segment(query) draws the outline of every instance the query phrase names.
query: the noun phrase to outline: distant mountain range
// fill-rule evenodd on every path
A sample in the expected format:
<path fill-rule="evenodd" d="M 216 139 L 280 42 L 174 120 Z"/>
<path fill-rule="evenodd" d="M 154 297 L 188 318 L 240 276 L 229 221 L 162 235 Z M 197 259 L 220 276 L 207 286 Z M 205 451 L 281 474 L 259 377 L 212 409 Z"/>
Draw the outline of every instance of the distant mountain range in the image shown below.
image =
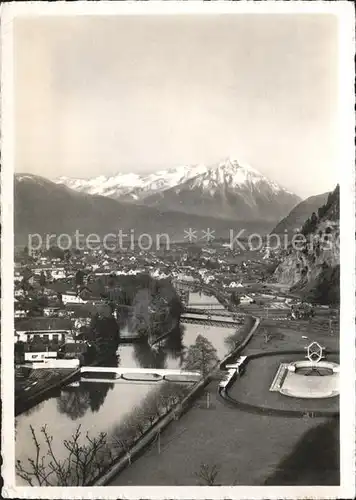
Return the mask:
<path fill-rule="evenodd" d="M 89 194 L 105 196 L 130 202 L 136 202 L 154 193 L 159 192 L 180 184 L 206 170 L 206 167 L 202 166 L 182 166 L 149 174 L 140 174 L 130 173 L 124 174 L 120 173 L 113 176 L 100 176 L 87 179 L 74 178 L 63 176 L 54 179 L 54 182 L 63 184 L 72 189 Z"/>
<path fill-rule="evenodd" d="M 246 235 L 252 232 L 267 233 L 272 227 L 271 223 L 261 220 L 247 220 L 240 222 L 177 212 L 122 202 L 106 197 L 78 192 L 61 184 L 57 184 L 43 177 L 27 174 L 16 174 L 14 182 L 14 192 L 15 242 L 22 245 L 27 242 L 28 234 L 66 234 L 73 235 L 77 230 L 86 236 L 92 232 L 102 237 L 110 233 L 117 233 L 120 229 L 128 235 L 133 229 L 135 238 L 144 233 L 148 233 L 154 237 L 158 234 L 167 233 L 171 241 L 187 241 L 185 230 L 191 228 L 197 231 L 197 242 L 204 235 L 200 232 L 209 228 L 215 231 L 214 236 L 229 240 L 230 228 L 236 234 L 241 229 L 245 229 Z"/>
<path fill-rule="evenodd" d="M 235 160 L 230 158 L 218 164 L 208 167 L 203 165 L 183 166 L 146 175 L 132 174 L 120 174 L 111 177 L 101 176 L 90 179 L 75 179 L 62 176 L 54 181 L 82 193 L 105 196 L 123 202 L 143 205 L 147 207 L 154 207 L 162 211 L 168 211 L 183 212 L 187 214 L 242 221 L 246 220 L 253 221 L 260 220 L 272 222 L 276 222 L 301 200 L 296 194 L 290 192 L 267 178 L 251 167 L 241 165 Z"/>
<path fill-rule="evenodd" d="M 273 230 L 272 233 L 276 234 L 280 234 L 292 232 L 297 229 L 301 228 L 307 218 L 311 216 L 313 212 L 317 212 L 320 207 L 326 203 L 329 193 L 327 192 L 322 194 L 310 197 L 302 201 L 292 209 L 288 215 L 281 220 Z"/>

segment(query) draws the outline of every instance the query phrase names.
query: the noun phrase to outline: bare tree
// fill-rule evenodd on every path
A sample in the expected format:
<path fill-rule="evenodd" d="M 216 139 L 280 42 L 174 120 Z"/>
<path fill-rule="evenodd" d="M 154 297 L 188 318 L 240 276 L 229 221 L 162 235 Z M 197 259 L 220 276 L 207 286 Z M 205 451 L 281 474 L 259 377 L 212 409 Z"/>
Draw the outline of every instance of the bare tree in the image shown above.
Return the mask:
<path fill-rule="evenodd" d="M 273 335 L 269 334 L 267 332 L 265 333 L 264 334 L 265 343 L 267 343 L 271 340 L 272 336 Z"/>
<path fill-rule="evenodd" d="M 199 472 L 195 473 L 196 477 L 199 479 L 200 485 L 217 486 L 216 480 L 220 470 L 219 466 L 215 464 L 209 465 L 211 464 L 202 463 L 200 466 Z"/>
<path fill-rule="evenodd" d="M 128 439 L 122 439 L 115 437 L 113 439 L 113 443 L 115 447 L 119 449 L 119 453 L 124 452 L 128 458 L 129 465 L 131 465 L 131 448 L 132 442 Z"/>
<path fill-rule="evenodd" d="M 81 435 L 80 424 L 69 440 L 64 440 L 63 444 L 68 453 L 65 459 L 60 460 L 53 448 L 53 436 L 49 434 L 46 426 L 43 426 L 40 431 L 44 439 L 44 445 L 41 445 L 34 428 L 30 426 L 32 437 L 35 447 L 35 458 L 28 458 L 25 466 L 20 459 L 16 461 L 16 471 L 19 477 L 23 478 L 29 485 L 33 486 L 37 485 L 42 486 L 74 486 L 87 485 L 92 481 L 107 468 L 114 458 L 110 449 L 107 445 L 106 433 L 100 433 L 98 437 L 92 439 L 87 432 L 85 436 L 85 443 L 81 443 Z"/>

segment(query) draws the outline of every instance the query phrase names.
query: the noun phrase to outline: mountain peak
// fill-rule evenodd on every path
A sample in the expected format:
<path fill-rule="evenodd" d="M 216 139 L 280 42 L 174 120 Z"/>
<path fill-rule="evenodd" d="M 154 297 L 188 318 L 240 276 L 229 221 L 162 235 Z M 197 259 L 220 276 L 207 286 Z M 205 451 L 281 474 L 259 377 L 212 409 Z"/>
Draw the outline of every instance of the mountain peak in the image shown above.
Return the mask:
<path fill-rule="evenodd" d="M 234 200 L 241 200 L 250 207 L 263 206 L 259 211 L 262 218 L 264 212 L 278 197 L 284 199 L 283 203 L 276 201 L 277 205 L 284 205 L 282 209 L 277 211 L 277 217 L 285 216 L 284 207 L 285 202 L 288 211 L 298 202 L 299 198 L 263 175 L 256 169 L 230 155 L 223 160 L 210 165 L 200 164 L 189 165 L 185 164 L 144 174 L 132 173 L 119 173 L 115 175 L 106 177 L 102 175 L 89 179 L 77 179 L 59 178 L 54 182 L 64 184 L 74 190 L 90 194 L 98 194 L 119 200 L 156 206 L 170 207 L 168 200 L 173 196 L 173 209 L 185 211 L 185 203 L 195 205 L 194 211 L 204 215 L 212 198 L 220 200 L 225 211 L 226 206 L 231 218 L 236 211 L 234 207 Z M 185 201 L 186 192 L 190 192 L 194 200 Z M 218 207 L 214 205 L 214 213 L 219 212 Z M 205 201 L 198 200 L 201 196 Z"/>
<path fill-rule="evenodd" d="M 257 170 L 249 165 L 245 163 L 242 163 L 234 157 L 229 155 L 226 159 L 221 162 L 217 165 L 221 168 L 228 169 L 241 169 L 247 172 L 249 172 L 259 176 L 263 177 L 261 173 Z"/>

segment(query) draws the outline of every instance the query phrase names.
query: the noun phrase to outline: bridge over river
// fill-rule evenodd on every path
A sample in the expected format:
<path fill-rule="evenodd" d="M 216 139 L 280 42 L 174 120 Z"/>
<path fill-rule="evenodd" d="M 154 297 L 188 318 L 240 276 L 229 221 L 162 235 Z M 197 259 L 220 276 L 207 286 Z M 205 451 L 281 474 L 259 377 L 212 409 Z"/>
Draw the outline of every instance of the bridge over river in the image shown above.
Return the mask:
<path fill-rule="evenodd" d="M 114 374 L 116 377 L 108 379 L 111 382 L 121 379 L 129 381 L 159 381 L 163 380 L 189 383 L 198 381 L 201 377 L 200 371 L 192 371 L 172 369 L 144 368 L 105 367 L 99 366 L 83 366 L 80 370 L 80 374 Z M 85 378 L 85 380 L 91 381 L 102 382 L 107 380 L 102 378 L 98 379 L 89 379 Z"/>
<path fill-rule="evenodd" d="M 191 307 L 191 305 L 190 305 L 186 307 L 185 306 L 184 313 L 189 314 L 194 314 L 210 316 L 218 316 L 233 317 L 233 313 L 227 310 L 221 306 L 223 308 L 219 309 L 211 308 L 213 309 L 205 308 Z M 241 313 L 240 316 L 242 316 Z"/>
<path fill-rule="evenodd" d="M 181 315 L 180 321 L 183 323 L 200 324 L 204 325 L 220 327 L 229 328 L 235 328 L 239 326 L 244 322 L 243 318 L 239 318 L 235 319 L 231 316 L 224 319 L 216 315 L 212 315 L 192 314 L 186 314 Z"/>

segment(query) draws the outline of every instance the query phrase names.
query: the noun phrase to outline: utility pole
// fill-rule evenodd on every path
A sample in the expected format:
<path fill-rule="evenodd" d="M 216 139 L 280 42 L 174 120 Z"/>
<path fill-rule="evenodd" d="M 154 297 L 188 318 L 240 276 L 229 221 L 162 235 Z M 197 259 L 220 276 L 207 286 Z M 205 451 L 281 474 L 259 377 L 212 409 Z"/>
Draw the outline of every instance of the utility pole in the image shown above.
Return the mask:
<path fill-rule="evenodd" d="M 160 430 L 158 430 L 157 442 L 158 450 L 158 454 L 160 454 L 161 450 L 161 445 L 160 434 Z"/>

